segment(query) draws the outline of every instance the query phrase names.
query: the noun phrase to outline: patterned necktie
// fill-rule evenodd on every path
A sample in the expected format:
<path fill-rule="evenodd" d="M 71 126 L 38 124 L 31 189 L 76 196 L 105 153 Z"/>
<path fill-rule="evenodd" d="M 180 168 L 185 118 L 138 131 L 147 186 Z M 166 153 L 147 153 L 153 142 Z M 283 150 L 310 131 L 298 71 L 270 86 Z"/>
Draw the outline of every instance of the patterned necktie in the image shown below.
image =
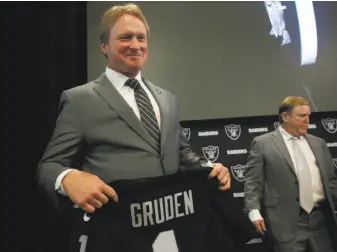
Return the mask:
<path fill-rule="evenodd" d="M 292 138 L 293 147 L 294 151 L 294 156 L 296 164 L 298 176 L 300 191 L 300 204 L 303 209 L 309 214 L 314 206 L 313 197 L 312 183 L 311 176 L 308 164 L 304 155 L 300 147 L 298 142 L 300 138 Z"/>
<path fill-rule="evenodd" d="M 149 134 L 150 136 L 153 140 L 159 151 L 160 147 L 160 131 L 157 119 L 152 105 L 148 95 L 145 91 L 141 86 L 137 79 L 133 78 L 126 80 L 125 85 L 130 86 L 133 90 L 134 88 L 134 94 L 136 101 L 140 114 L 142 124 Z"/>

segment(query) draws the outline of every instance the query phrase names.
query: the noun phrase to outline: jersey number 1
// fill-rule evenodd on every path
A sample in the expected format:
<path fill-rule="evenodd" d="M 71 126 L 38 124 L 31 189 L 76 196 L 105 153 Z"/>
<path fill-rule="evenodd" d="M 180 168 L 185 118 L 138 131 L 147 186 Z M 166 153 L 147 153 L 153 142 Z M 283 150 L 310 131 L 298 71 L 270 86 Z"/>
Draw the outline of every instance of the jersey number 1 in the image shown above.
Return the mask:
<path fill-rule="evenodd" d="M 152 246 L 153 250 L 153 252 L 179 252 L 175 236 L 173 229 L 168 231 L 160 232 L 156 238 Z"/>
<path fill-rule="evenodd" d="M 153 252 L 179 252 L 174 232 L 173 230 L 169 230 L 171 231 L 166 231 L 159 233 L 154 242 L 152 246 L 153 250 Z M 85 252 L 86 250 L 87 243 L 88 237 L 87 235 L 81 235 L 79 239 L 80 244 L 80 251 L 78 252 Z"/>
<path fill-rule="evenodd" d="M 86 250 L 87 243 L 88 237 L 87 235 L 81 235 L 79 239 L 80 245 L 81 243 L 80 247 L 80 251 L 78 252 L 85 252 Z"/>

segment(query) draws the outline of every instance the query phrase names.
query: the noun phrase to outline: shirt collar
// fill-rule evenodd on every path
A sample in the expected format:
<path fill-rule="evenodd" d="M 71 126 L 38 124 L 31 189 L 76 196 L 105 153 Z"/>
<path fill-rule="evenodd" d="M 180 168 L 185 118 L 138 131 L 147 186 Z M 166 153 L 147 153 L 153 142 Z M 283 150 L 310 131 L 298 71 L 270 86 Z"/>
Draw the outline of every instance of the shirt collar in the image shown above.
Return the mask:
<path fill-rule="evenodd" d="M 117 90 L 121 90 L 125 83 L 129 77 L 126 76 L 108 67 L 106 67 L 106 71 L 105 72 L 108 79 L 113 85 Z M 142 82 L 141 75 L 140 71 L 135 77 L 139 82 Z"/>
<path fill-rule="evenodd" d="M 289 133 L 280 125 L 279 128 L 279 130 L 281 134 L 285 141 L 286 141 L 290 140 L 295 137 L 296 136 L 294 136 Z M 299 138 L 300 140 L 303 139 L 303 136 L 300 136 Z"/>

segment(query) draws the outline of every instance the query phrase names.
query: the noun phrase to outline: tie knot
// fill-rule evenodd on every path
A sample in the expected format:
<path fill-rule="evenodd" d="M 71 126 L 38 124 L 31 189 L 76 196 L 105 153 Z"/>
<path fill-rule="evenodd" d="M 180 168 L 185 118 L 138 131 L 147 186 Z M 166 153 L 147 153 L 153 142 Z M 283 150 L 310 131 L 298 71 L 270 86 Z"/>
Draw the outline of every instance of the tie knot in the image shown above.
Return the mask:
<path fill-rule="evenodd" d="M 138 80 L 135 78 L 131 78 L 129 79 L 125 82 L 125 86 L 126 85 L 132 88 L 132 89 L 136 89 L 139 84 Z"/>
<path fill-rule="evenodd" d="M 292 136 L 291 139 L 294 140 L 300 140 L 300 137 Z"/>

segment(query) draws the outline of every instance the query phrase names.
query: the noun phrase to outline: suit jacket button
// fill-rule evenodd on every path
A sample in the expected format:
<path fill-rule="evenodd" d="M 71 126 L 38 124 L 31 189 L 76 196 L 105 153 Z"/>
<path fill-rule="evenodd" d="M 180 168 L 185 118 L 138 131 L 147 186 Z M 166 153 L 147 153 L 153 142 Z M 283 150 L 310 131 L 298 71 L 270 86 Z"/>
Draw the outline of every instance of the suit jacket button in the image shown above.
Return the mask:
<path fill-rule="evenodd" d="M 296 201 L 298 202 L 299 201 L 299 197 L 296 197 Z"/>
<path fill-rule="evenodd" d="M 161 154 L 161 159 L 164 160 L 165 158 L 165 154 Z"/>

